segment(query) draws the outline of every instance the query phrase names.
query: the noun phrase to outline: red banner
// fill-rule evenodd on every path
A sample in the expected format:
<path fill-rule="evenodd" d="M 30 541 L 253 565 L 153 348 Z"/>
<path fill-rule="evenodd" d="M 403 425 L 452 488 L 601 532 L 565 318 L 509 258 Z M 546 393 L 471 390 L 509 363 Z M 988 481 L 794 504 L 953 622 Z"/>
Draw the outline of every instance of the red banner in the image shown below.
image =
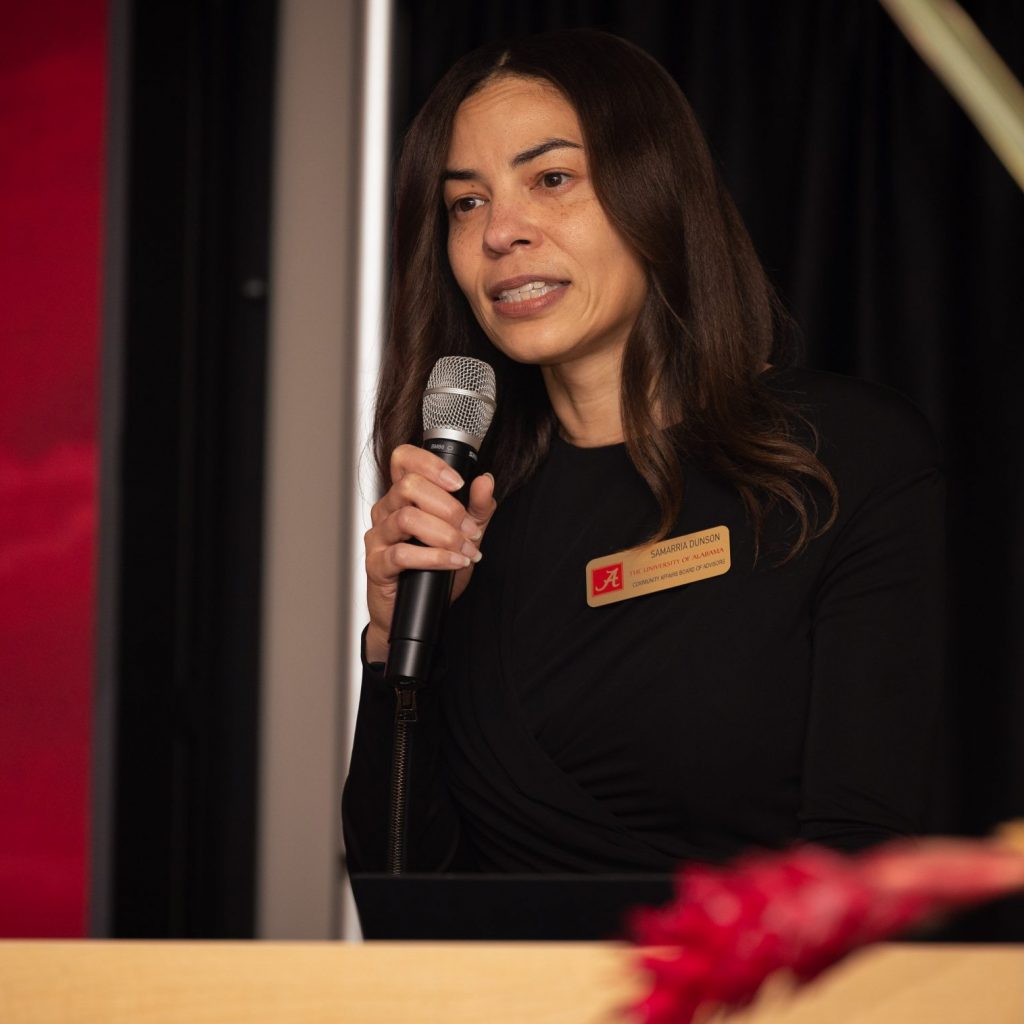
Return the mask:
<path fill-rule="evenodd" d="M 86 933 L 91 702 L 94 654 L 101 205 L 104 164 L 107 0 L 39 0 L 25 4 L 5 4 L 0 44 L 0 474 L 0 834 L 0 937 L 67 937 Z"/>

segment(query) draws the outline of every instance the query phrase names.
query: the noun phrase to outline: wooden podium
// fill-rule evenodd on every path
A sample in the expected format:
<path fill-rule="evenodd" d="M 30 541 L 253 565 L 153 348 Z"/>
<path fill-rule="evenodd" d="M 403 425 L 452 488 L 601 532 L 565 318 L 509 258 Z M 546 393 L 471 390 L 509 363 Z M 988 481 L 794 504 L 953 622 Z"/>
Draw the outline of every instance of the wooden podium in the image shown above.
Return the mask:
<path fill-rule="evenodd" d="M 25 941 L 0 943 L 0 1021 L 7 1024 L 355 1024 L 606 1024 L 627 1020 L 620 1009 L 643 990 L 643 978 L 635 969 L 636 950 L 608 943 L 341 943 Z M 1024 946 L 881 945 L 859 953 L 792 997 L 775 994 L 730 1020 L 735 1024 L 1022 1024 L 1024 1020 Z"/>

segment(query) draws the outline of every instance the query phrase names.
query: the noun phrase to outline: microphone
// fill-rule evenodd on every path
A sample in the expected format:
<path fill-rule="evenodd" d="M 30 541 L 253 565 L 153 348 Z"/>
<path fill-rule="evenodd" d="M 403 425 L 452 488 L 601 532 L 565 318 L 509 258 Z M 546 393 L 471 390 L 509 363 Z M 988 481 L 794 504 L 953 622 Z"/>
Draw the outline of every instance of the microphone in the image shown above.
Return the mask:
<path fill-rule="evenodd" d="M 496 408 L 494 370 L 487 363 L 468 357 L 450 356 L 439 359 L 429 377 L 422 404 L 424 437 L 422 447 L 436 454 L 462 477 L 465 485 L 454 496 L 464 504 L 468 503 L 470 484 L 478 473 L 478 450 L 488 430 Z M 426 681 L 451 595 L 454 570 L 404 570 L 400 576 L 389 640 L 389 654 L 385 670 L 385 681 L 402 689 L 414 688 Z"/>

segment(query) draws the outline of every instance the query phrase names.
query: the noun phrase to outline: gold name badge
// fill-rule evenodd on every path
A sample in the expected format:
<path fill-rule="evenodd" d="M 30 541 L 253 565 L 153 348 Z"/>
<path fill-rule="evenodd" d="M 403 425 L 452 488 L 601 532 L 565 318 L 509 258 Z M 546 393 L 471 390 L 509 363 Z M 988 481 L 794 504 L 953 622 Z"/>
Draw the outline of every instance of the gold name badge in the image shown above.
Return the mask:
<path fill-rule="evenodd" d="M 637 548 L 593 559 L 586 565 L 587 603 L 594 608 L 721 575 L 729 571 L 731 564 L 729 528 L 722 526 L 715 526 L 702 531 L 660 541 L 648 547 Z"/>

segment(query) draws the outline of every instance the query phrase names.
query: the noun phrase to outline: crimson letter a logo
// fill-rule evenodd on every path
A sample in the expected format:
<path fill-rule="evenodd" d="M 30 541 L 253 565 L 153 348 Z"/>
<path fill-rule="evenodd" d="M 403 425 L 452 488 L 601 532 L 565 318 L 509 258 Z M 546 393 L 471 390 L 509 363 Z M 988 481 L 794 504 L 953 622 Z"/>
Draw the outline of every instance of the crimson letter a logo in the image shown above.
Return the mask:
<path fill-rule="evenodd" d="M 596 596 L 623 588 L 623 566 L 621 562 L 592 569 L 592 596 Z"/>

